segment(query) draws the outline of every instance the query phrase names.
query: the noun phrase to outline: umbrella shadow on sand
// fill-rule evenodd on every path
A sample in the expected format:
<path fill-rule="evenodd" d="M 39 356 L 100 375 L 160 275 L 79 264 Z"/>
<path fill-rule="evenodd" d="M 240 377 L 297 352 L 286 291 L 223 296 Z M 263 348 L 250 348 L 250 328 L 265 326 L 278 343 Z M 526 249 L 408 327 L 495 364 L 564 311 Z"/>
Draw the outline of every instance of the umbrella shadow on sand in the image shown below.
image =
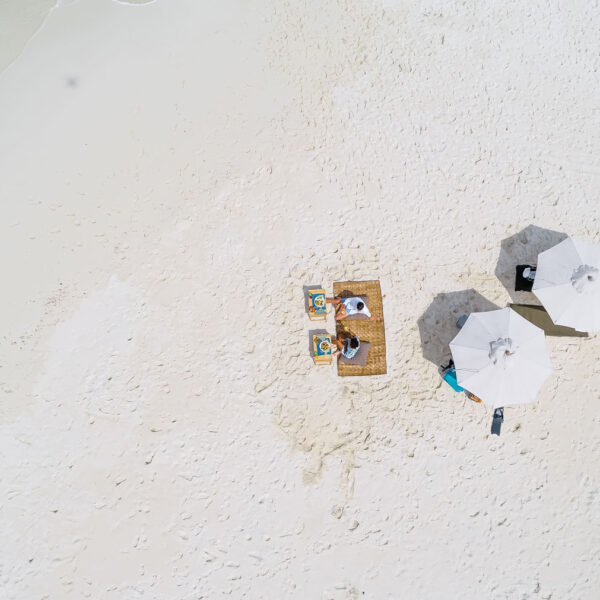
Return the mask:
<path fill-rule="evenodd" d="M 520 303 L 539 303 L 531 292 L 515 291 L 515 269 L 517 265 L 522 264 L 536 265 L 540 253 L 556 245 L 568 237 L 565 233 L 542 228 L 530 225 L 514 235 L 502 240 L 500 252 L 495 272 L 496 276 L 506 289 L 513 302 Z"/>
<path fill-rule="evenodd" d="M 496 310 L 500 308 L 472 289 L 458 291 L 438 294 L 417 322 L 421 339 L 422 352 L 424 357 L 438 367 L 449 360 L 451 356 L 449 344 L 459 331 L 456 322 L 463 315 L 468 315 L 473 312 Z"/>

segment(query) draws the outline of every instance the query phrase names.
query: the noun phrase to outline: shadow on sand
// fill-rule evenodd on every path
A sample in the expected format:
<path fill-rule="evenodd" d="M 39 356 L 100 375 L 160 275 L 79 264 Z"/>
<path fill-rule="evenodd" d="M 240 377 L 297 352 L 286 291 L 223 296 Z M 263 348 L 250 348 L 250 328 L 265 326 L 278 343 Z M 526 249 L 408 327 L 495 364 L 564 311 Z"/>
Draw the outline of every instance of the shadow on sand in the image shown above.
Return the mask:
<path fill-rule="evenodd" d="M 438 367 L 443 363 L 447 363 L 451 356 L 449 344 L 458 332 L 456 323 L 460 316 L 476 312 L 495 310 L 500 308 L 472 289 L 438 294 L 427 309 L 417 321 L 421 339 L 422 352 L 424 357 Z"/>
<path fill-rule="evenodd" d="M 564 240 L 567 234 L 530 225 L 521 231 L 501 241 L 500 253 L 495 271 L 496 276 L 506 289 L 513 302 L 522 303 L 538 303 L 531 292 L 515 292 L 515 269 L 517 265 L 522 264 L 536 265 L 539 254 Z"/>

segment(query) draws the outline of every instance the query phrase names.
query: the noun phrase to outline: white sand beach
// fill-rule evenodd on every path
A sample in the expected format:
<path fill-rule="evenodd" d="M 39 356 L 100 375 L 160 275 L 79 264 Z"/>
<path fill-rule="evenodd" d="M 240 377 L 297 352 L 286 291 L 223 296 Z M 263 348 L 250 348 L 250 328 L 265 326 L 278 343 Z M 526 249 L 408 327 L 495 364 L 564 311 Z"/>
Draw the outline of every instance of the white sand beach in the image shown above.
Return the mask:
<path fill-rule="evenodd" d="M 0 597 L 10 600 L 58 599 L 435 600 L 595 600 L 600 586 L 600 338 L 548 338 L 554 371 L 533 404 L 506 408 L 502 435 L 490 436 L 491 409 L 454 392 L 437 373 L 461 313 L 532 299 L 510 289 L 514 265 L 530 261 L 565 234 L 600 243 L 599 12 L 597 2 L 523 2 L 479 3 L 438 0 L 245 1 L 0 0 L 0 176 L 2 277 L 0 367 Z M 388 373 L 377 377 L 338 377 L 335 367 L 313 365 L 308 332 L 319 327 L 305 315 L 305 286 L 380 279 L 383 294 Z"/>

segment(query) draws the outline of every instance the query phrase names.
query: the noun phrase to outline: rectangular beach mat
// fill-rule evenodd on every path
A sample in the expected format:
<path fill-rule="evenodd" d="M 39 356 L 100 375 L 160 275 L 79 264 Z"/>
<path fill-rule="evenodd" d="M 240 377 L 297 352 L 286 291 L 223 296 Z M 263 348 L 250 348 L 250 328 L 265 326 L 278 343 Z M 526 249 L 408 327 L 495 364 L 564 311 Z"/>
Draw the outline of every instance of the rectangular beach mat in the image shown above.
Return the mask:
<path fill-rule="evenodd" d="M 364 295 L 357 296 L 346 291 L 346 293 L 342 292 L 340 295 L 342 298 L 347 297 L 357 297 L 361 299 L 370 311 L 369 302 L 369 297 Z M 362 313 L 353 314 L 348 316 L 343 320 L 347 322 L 355 320 L 367 320 L 370 318 L 366 314 Z"/>
<path fill-rule="evenodd" d="M 347 336 L 344 325 L 356 333 L 361 341 L 369 342 L 368 355 L 365 365 L 338 362 L 338 376 L 361 376 L 385 374 L 387 370 L 385 338 L 385 331 L 381 290 L 379 280 L 358 282 L 354 281 L 336 282 L 332 285 L 334 296 L 348 297 L 353 296 L 367 296 L 369 301 L 367 305 L 372 315 L 377 317 L 378 321 L 360 320 L 349 320 L 336 321 L 337 336 L 341 339 Z"/>

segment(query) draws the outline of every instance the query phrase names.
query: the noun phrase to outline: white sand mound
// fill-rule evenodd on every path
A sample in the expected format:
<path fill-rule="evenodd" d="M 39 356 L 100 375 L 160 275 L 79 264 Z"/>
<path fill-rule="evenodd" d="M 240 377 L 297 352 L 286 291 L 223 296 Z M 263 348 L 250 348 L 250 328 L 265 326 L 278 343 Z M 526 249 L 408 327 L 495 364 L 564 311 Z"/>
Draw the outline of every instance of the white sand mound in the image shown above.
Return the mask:
<path fill-rule="evenodd" d="M 0 76 L 0 193 L 3 203 L 0 250 L 3 259 L 0 440 L 0 567 L 3 598 L 360 599 L 595 599 L 600 582 L 599 343 L 596 339 L 549 339 L 555 369 L 534 405 L 506 409 L 502 436 L 490 437 L 491 411 L 442 384 L 438 372 L 461 314 L 528 298 L 510 291 L 512 270 L 567 233 L 598 242 L 600 174 L 596 79 L 598 13 L 592 3 L 471 5 L 445 1 L 423 4 L 368 0 L 298 2 L 161 0 L 137 7 L 101 0 L 80 0 L 55 7 L 37 34 L 13 15 L 16 33 L 0 50 L 1 66 L 18 57 Z M 319 327 L 304 314 L 303 286 L 372 277 L 382 280 L 389 374 L 375 378 L 339 379 L 332 368 L 312 365 L 308 332 Z"/>

